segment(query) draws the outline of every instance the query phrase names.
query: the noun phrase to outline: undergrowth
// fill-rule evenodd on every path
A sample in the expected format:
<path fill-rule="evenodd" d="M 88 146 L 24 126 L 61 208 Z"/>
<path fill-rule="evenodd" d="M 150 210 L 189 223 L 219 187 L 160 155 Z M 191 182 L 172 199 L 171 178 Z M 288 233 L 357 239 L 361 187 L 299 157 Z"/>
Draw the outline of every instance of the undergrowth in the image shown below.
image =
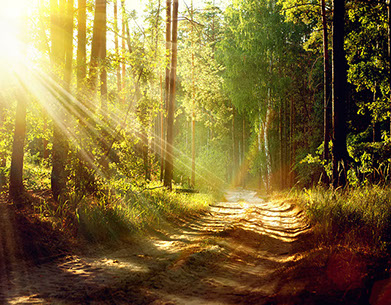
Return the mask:
<path fill-rule="evenodd" d="M 90 241 L 100 242 L 115 241 L 127 238 L 135 233 L 139 233 L 151 228 L 157 228 L 164 223 L 204 212 L 213 201 L 213 197 L 207 194 L 170 192 L 163 188 L 150 189 L 132 188 L 125 191 L 112 191 L 94 195 L 82 196 L 75 194 L 68 194 L 67 198 L 54 206 L 45 201 L 35 204 L 35 212 L 55 225 L 65 230 L 72 228 L 76 233 Z"/>
<path fill-rule="evenodd" d="M 381 254 L 391 250 L 391 188 L 373 185 L 342 190 L 325 189 L 320 187 L 309 189 L 291 191 L 288 197 L 294 198 L 298 205 L 302 207 L 308 216 L 314 227 L 314 231 L 318 236 L 320 241 L 324 243 L 339 244 L 355 248 L 360 248 L 360 251 L 368 251 L 374 254 Z"/>

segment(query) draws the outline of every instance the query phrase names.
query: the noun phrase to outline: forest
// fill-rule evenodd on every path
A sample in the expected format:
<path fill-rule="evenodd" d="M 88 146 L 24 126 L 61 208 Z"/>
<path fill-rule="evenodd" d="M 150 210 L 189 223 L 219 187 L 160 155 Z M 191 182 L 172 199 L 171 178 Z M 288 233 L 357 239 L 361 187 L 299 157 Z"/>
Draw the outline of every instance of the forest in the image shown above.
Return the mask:
<path fill-rule="evenodd" d="M 107 291 L 115 304 L 188 304 L 192 293 L 186 285 L 182 298 L 172 296 L 170 282 L 176 277 L 173 270 L 183 270 L 182 283 L 192 281 L 188 277 L 199 265 L 233 259 L 241 271 L 238 256 L 258 266 L 260 251 L 277 258 L 265 268 L 305 284 L 302 288 L 286 288 L 296 304 L 389 304 L 391 281 L 378 284 L 377 280 L 388 280 L 391 245 L 391 7 L 390 1 L 294 0 L 15 0 L 1 2 L 0 27 L 0 275 L 9 278 L 17 261 L 51 259 L 47 269 L 60 268 L 60 258 L 73 266 L 81 261 L 97 270 L 103 266 L 86 258 L 86 248 L 104 247 L 114 258 L 114 250 L 145 239 L 154 244 L 153 251 L 145 245 L 140 255 L 133 246 L 129 251 L 150 269 L 158 272 L 138 280 L 119 273 L 115 275 L 123 281 L 104 288 L 95 283 L 74 299 L 68 299 L 58 292 L 45 294 L 41 286 L 30 289 L 30 299 L 17 287 L 0 284 L 0 303 L 11 304 L 37 298 L 39 303 L 84 304 L 109 302 Z M 241 290 L 232 298 L 215 282 L 198 288 L 206 295 L 196 304 L 208 304 L 218 300 L 225 304 L 289 304 L 282 288 L 288 282 L 279 275 L 278 291 Z M 188 243 L 165 248 L 156 241 L 164 235 L 181 239 L 176 230 L 193 227 L 198 221 L 202 223 Z M 166 264 L 163 269 L 147 261 L 148 256 L 158 260 L 160 254 Z M 256 279 L 250 271 L 242 276 L 250 283 Z M 110 273 L 120 259 L 111 258 Z M 121 286 L 124 282 L 134 284 L 135 290 Z M 75 252 L 81 258 L 76 262 L 70 254 Z M 311 282 L 307 269 L 317 281 Z M 273 222 L 269 213 L 280 219 Z M 244 242 L 250 250 L 241 250 Z M 272 240 L 264 244 L 266 236 Z"/>

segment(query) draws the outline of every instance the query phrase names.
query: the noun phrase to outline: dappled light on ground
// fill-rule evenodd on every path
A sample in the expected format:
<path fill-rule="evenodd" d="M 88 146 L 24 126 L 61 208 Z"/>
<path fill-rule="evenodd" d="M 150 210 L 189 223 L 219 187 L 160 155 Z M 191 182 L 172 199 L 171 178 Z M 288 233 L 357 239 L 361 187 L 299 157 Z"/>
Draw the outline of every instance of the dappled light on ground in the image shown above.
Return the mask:
<path fill-rule="evenodd" d="M 243 190 L 226 192 L 226 201 L 215 203 L 202 217 L 190 219 L 179 219 L 175 225 L 162 224 L 160 229 L 154 229 L 149 236 L 139 236 L 132 242 L 113 249 L 92 247 L 89 254 L 81 256 L 71 255 L 44 259 L 28 266 L 19 263 L 19 259 L 7 262 L 7 269 L 13 272 L 3 272 L 0 290 L 0 301 L 11 304 L 21 302 L 28 304 L 45 303 L 78 304 L 82 303 L 107 304 L 113 301 L 117 304 L 147 304 L 153 302 L 157 304 L 225 304 L 250 302 L 255 299 L 260 304 L 279 291 L 285 285 L 277 272 L 287 263 L 295 261 L 299 256 L 297 252 L 298 238 L 310 230 L 300 210 L 286 202 L 268 202 L 257 197 L 255 192 Z"/>

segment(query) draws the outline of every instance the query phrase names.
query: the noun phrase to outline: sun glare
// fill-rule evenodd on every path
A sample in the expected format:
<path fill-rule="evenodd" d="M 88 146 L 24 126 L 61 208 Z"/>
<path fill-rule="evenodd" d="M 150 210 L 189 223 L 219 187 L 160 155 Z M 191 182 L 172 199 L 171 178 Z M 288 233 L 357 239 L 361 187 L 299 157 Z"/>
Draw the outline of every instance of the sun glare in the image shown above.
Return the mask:
<path fill-rule="evenodd" d="M 0 57 L 2 62 L 6 62 L 10 67 L 14 64 L 18 64 L 18 61 L 22 60 L 23 42 L 23 38 L 27 29 L 27 19 L 29 8 L 31 5 L 31 1 L 25 0 L 0 0 L 1 9 L 0 12 L 0 39 L 1 43 L 0 52 Z"/>

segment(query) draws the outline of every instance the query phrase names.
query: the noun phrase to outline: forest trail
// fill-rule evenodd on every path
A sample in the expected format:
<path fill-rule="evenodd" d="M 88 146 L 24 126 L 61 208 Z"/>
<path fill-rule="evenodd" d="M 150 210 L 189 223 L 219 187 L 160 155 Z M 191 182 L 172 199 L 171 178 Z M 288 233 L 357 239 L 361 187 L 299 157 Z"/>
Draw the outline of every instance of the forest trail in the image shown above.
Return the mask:
<path fill-rule="evenodd" d="M 138 241 L 115 250 L 95 249 L 89 255 L 81 256 L 77 255 L 55 258 L 30 265 L 22 264 L 8 260 L 8 267 L 0 266 L 0 304 L 203 304 L 274 304 L 273 297 L 278 296 L 280 300 L 305 291 L 306 280 L 289 278 L 283 273 L 301 257 L 305 236 L 310 230 L 302 211 L 288 202 L 269 202 L 257 197 L 255 192 L 246 190 L 235 190 L 225 193 L 226 201 L 217 203 L 210 207 L 210 212 L 195 219 L 182 221 L 174 227 L 162 224 L 163 229 L 153 232 L 151 236 L 140 237 Z M 11 231 L 2 220 L 1 230 L 2 244 L 6 240 L 3 233 Z"/>

